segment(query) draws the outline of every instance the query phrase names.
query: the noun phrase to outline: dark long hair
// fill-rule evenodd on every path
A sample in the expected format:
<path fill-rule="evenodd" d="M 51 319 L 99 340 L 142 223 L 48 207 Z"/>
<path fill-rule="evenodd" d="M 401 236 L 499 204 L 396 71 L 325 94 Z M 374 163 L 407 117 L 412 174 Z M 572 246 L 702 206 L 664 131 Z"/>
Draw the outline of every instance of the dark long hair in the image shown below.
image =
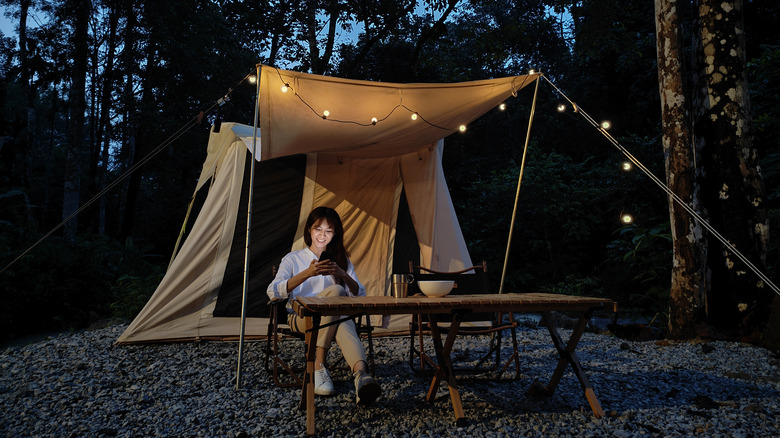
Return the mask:
<path fill-rule="evenodd" d="M 322 206 L 313 209 L 307 218 L 304 235 L 304 240 L 307 246 L 312 246 L 311 230 L 314 226 L 319 225 L 324 218 L 333 229 L 334 233 L 333 237 L 327 246 L 327 250 L 334 254 L 334 260 L 342 269 L 346 271 L 348 264 L 348 257 L 349 255 L 344 246 L 343 239 L 344 231 L 341 219 L 337 212 L 331 208 Z"/>

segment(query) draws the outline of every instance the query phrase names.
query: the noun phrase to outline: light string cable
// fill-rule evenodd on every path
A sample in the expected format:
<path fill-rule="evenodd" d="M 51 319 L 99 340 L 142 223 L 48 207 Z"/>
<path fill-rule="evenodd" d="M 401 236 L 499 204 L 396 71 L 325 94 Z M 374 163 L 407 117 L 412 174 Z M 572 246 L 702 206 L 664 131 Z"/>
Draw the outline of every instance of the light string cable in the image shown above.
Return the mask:
<path fill-rule="evenodd" d="M 457 128 L 448 128 L 437 125 L 427 120 L 420 114 L 412 109 L 401 103 L 397 104 L 387 115 L 382 118 L 377 118 L 376 121 L 365 123 L 352 120 L 346 120 L 334 119 L 323 115 L 311 106 L 282 76 L 279 68 L 275 68 L 275 69 L 280 80 L 288 89 L 292 90 L 293 94 L 319 118 L 332 122 L 338 123 L 351 124 L 362 126 L 372 126 L 387 119 L 399 108 L 404 108 L 412 114 L 416 114 L 419 119 L 431 126 L 449 132 Z"/>
<path fill-rule="evenodd" d="M 778 295 L 780 295 L 780 289 L 757 267 L 697 212 L 685 202 L 673 191 L 636 158 L 619 142 L 613 137 L 597 122 L 578 105 L 573 101 L 559 88 L 548 79 L 545 75 L 541 75 L 545 80 L 549 84 L 566 100 L 571 104 L 575 112 L 579 113 L 586 121 L 594 127 L 614 146 L 645 174 L 680 206 L 684 209 L 715 237 Z"/>
<path fill-rule="evenodd" d="M 41 243 L 90 206 L 132 174 L 177 140 L 215 108 L 222 105 L 229 100 L 229 96 L 236 87 L 248 79 L 253 76 L 254 70 L 245 76 L 231 88 L 229 88 L 226 94 L 203 111 L 191 119 L 182 126 L 153 150 L 132 166 L 123 174 L 110 183 L 94 196 L 48 232 L 4 267 L 0 272 L 4 272 L 30 252 Z"/>

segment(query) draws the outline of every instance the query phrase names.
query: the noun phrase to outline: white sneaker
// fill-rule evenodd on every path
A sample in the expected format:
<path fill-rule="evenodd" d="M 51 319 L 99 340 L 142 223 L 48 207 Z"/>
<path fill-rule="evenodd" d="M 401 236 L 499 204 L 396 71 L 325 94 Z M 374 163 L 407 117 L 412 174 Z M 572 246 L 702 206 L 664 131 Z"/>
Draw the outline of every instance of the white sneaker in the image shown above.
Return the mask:
<path fill-rule="evenodd" d="M 361 371 L 356 373 L 355 377 L 356 397 L 356 401 L 358 405 L 365 405 L 373 403 L 382 393 L 381 387 L 370 374 Z"/>
<path fill-rule="evenodd" d="M 321 364 L 322 368 L 314 371 L 314 385 L 315 383 L 314 394 L 322 396 L 328 396 L 333 395 L 335 391 L 332 380 L 326 368 Z"/>

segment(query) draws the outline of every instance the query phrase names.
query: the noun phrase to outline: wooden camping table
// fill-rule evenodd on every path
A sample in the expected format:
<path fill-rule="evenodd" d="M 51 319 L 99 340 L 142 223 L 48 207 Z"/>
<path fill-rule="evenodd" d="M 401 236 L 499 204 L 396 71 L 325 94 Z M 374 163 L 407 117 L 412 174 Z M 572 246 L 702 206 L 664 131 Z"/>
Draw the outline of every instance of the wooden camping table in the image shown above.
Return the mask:
<path fill-rule="evenodd" d="M 544 318 L 554 344 L 559 354 L 558 364 L 548 384 L 536 386 L 535 392 L 551 396 L 567 366 L 571 365 L 574 373 L 580 381 L 584 394 L 597 418 L 603 417 L 604 413 L 574 351 L 594 311 L 602 309 L 617 311 L 617 303 L 608 299 L 540 293 L 506 294 L 456 295 L 435 298 L 420 296 L 398 298 L 387 296 L 347 297 L 302 297 L 293 302 L 293 310 L 305 320 L 306 328 L 305 334 L 307 366 L 301 394 L 301 408 L 305 407 L 307 416 L 307 435 L 315 434 L 314 367 L 317 334 L 322 316 L 368 314 L 452 314 L 452 325 L 449 333 L 456 333 L 464 313 L 475 312 L 530 312 L 546 314 L 552 311 L 565 311 L 580 312 L 580 317 L 573 330 L 568 342 L 564 343 L 550 319 Z M 441 334 L 436 324 L 431 324 L 431 333 L 438 362 L 426 399 L 433 403 L 442 379 L 447 381 L 456 421 L 460 425 L 466 421 L 451 362 L 450 354 L 456 336 L 450 335 L 443 344 Z"/>

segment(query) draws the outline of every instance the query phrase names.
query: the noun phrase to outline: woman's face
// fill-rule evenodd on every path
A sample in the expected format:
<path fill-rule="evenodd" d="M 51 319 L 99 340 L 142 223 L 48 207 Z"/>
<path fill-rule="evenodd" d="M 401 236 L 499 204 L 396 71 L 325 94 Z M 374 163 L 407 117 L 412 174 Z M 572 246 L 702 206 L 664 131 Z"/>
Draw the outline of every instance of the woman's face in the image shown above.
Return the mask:
<path fill-rule="evenodd" d="M 310 230 L 312 241 L 311 249 L 318 254 L 325 250 L 332 239 L 334 235 L 334 231 L 326 219 L 322 218 L 319 222 L 314 224 Z"/>

